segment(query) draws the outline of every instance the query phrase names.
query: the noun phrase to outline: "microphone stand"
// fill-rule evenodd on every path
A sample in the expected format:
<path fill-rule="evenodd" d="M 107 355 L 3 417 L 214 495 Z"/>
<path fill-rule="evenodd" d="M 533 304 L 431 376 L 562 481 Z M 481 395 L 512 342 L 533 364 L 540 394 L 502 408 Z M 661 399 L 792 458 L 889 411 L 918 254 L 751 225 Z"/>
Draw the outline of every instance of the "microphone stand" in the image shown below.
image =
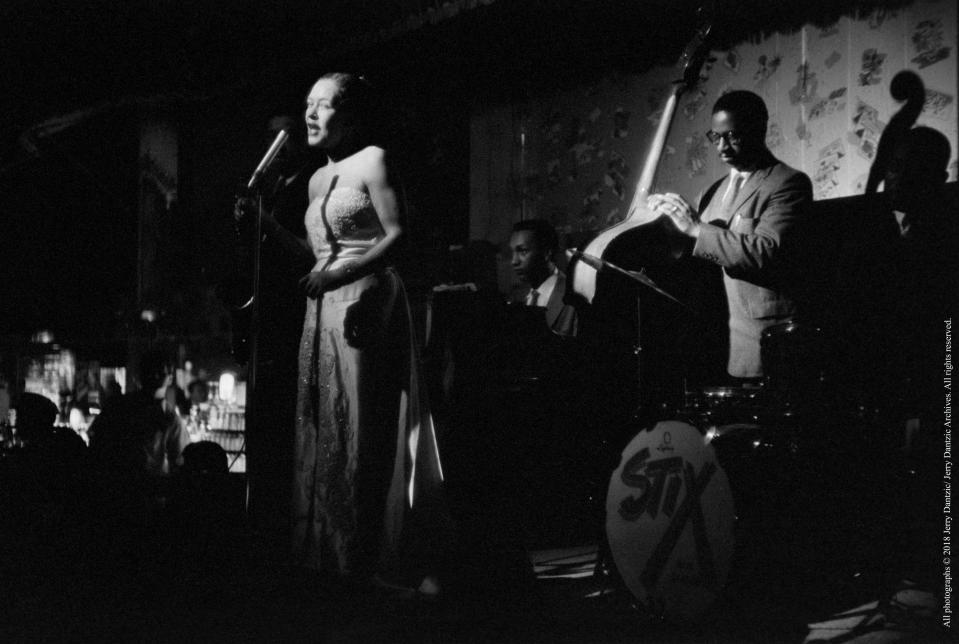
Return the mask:
<path fill-rule="evenodd" d="M 257 213 L 255 231 L 252 304 L 250 330 L 250 351 L 248 372 L 244 432 L 244 452 L 246 452 L 248 443 L 247 437 L 252 428 L 254 433 L 259 429 L 256 425 L 256 415 L 258 350 L 260 330 L 260 283 L 263 234 L 262 230 L 263 212 L 263 199 L 261 184 L 267 170 L 290 135 L 286 130 L 281 130 L 256 168 L 247 185 L 247 190 L 256 192 L 257 200 Z M 250 459 L 247 457 L 245 501 L 245 511 L 249 519 L 251 508 L 251 499 L 255 491 L 253 481 L 256 468 L 256 458 L 253 459 L 253 471 L 250 470 Z"/>
<path fill-rule="evenodd" d="M 252 179 L 250 184 L 256 192 L 257 212 L 255 227 L 255 242 L 253 252 L 253 280 L 251 301 L 250 336 L 250 344 L 244 431 L 244 451 L 247 452 L 247 437 L 250 431 L 257 432 L 256 419 L 258 351 L 260 328 L 260 283 L 262 248 L 263 195 L 259 183 L 260 174 Z M 245 512 L 249 519 L 251 510 L 251 498 L 254 493 L 253 477 L 250 468 L 250 459 L 246 458 L 246 467 Z M 255 470 L 255 458 L 253 462 Z"/>

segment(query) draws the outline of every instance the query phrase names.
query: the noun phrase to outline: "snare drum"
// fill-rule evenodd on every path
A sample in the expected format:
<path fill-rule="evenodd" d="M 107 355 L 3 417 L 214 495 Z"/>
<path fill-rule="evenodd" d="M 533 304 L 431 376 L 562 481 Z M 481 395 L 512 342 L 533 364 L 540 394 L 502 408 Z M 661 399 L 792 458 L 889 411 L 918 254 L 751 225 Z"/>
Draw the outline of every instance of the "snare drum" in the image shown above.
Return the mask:
<path fill-rule="evenodd" d="M 763 393 L 763 389 L 759 386 L 730 387 L 726 386 L 713 386 L 685 391 L 684 407 L 679 413 L 680 418 L 700 428 L 711 426 L 745 422 L 759 422 L 770 414 Z"/>

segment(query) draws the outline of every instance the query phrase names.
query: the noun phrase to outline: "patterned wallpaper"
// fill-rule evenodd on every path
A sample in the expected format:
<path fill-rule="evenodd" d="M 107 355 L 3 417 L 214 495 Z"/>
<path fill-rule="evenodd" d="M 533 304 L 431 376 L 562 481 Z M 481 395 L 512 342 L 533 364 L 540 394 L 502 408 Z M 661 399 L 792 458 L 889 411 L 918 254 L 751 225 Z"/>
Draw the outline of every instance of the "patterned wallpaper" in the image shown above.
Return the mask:
<path fill-rule="evenodd" d="M 703 134 L 709 127 L 712 105 L 719 95 L 734 89 L 749 89 L 765 98 L 770 114 L 767 142 L 774 155 L 812 177 L 816 200 L 862 194 L 881 131 L 901 106 L 890 94 L 890 80 L 902 69 L 914 70 L 924 82 L 927 100 L 918 122 L 943 132 L 951 142 L 950 180 L 956 180 L 957 116 L 957 3 L 953 0 L 921 0 L 901 10 L 879 10 L 864 18 L 844 18 L 826 29 L 809 25 L 792 34 L 776 34 L 758 42 L 742 42 L 728 51 L 715 51 L 701 74 L 701 83 L 681 99 L 657 176 L 656 189 L 677 192 L 692 200 L 726 171 Z M 503 243 L 514 220 L 544 216 L 562 232 L 596 231 L 623 219 L 671 82 L 680 76 L 678 68 L 658 68 L 639 76 L 604 76 L 588 87 L 533 99 L 527 104 L 483 109 L 474 113 L 471 126 L 471 238 Z"/>

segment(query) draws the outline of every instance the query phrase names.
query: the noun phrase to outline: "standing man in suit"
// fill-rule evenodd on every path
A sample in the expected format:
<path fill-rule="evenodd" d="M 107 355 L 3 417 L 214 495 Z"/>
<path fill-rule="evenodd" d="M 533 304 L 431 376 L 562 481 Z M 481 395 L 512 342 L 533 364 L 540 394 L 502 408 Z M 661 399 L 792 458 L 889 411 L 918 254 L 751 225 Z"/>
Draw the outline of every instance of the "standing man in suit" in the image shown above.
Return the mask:
<path fill-rule="evenodd" d="M 554 256 L 558 249 L 558 237 L 551 224 L 542 219 L 531 219 L 518 222 L 513 226 L 510 242 L 513 269 L 518 278 L 530 287 L 525 296 L 524 303 L 528 306 L 535 306 L 545 308 L 546 322 L 552 332 L 561 336 L 575 336 L 578 329 L 578 319 L 575 309 L 563 302 L 566 289 L 565 276 L 559 271 L 554 262 Z"/>
<path fill-rule="evenodd" d="M 793 318 L 797 312 L 797 294 L 801 284 L 796 266 L 798 240 L 812 201 L 811 182 L 807 176 L 777 160 L 765 145 L 768 112 L 762 99 L 752 92 L 739 90 L 726 93 L 714 104 L 711 130 L 706 134 L 731 172 L 706 190 L 698 211 L 679 195 L 670 193 L 649 196 L 648 207 L 669 217 L 680 232 L 693 240 L 692 255 L 722 266 L 729 309 L 730 351 L 727 370 L 735 378 L 754 379 L 764 375 L 760 346 L 762 332 L 769 327 Z"/>

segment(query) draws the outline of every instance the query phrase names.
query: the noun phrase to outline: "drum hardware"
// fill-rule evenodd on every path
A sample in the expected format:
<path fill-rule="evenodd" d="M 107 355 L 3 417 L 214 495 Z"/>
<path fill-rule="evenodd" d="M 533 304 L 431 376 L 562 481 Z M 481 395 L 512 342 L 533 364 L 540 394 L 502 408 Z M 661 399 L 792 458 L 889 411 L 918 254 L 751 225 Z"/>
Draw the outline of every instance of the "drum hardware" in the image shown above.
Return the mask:
<path fill-rule="evenodd" d="M 759 424 L 778 423 L 779 418 L 788 418 L 791 412 L 769 401 L 768 391 L 759 386 L 752 385 L 743 387 L 711 386 L 698 389 L 684 388 L 684 406 L 676 412 L 676 417 L 698 427 L 704 431 L 710 427 L 718 427 L 738 423 L 752 423 Z"/>

